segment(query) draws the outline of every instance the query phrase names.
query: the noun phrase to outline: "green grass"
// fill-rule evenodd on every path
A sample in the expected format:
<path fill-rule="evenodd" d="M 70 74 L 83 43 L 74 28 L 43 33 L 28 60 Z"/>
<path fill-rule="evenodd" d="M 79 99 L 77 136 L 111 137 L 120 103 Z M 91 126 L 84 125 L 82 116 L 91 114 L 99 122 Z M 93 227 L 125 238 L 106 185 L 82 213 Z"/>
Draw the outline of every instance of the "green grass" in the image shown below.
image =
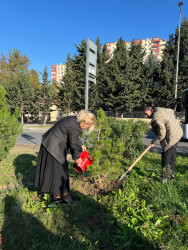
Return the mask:
<path fill-rule="evenodd" d="M 80 197 L 81 201 L 76 204 L 63 207 L 59 206 L 52 208 L 47 207 L 51 202 L 49 194 L 42 196 L 33 187 L 33 180 L 35 167 L 37 158 L 36 154 L 28 153 L 19 154 L 14 152 L 0 163 L 0 229 L 3 238 L 2 249 L 8 250 L 35 249 L 43 250 L 48 249 L 60 250 L 95 249 L 156 249 L 183 250 L 188 249 L 188 174 L 188 155 L 179 155 L 177 158 L 177 165 L 176 178 L 167 184 L 162 184 L 160 179 L 161 173 L 161 164 L 160 155 L 148 153 L 135 167 L 125 181 L 123 188 L 115 190 L 111 192 L 100 192 L 97 194 L 91 190 L 98 190 L 95 184 L 91 183 L 91 178 L 87 175 L 79 175 L 75 172 L 71 170 L 71 177 L 74 183 L 73 195 Z M 124 168 L 126 169 L 130 162 L 124 162 Z M 80 191 L 86 186 L 84 194 Z"/>

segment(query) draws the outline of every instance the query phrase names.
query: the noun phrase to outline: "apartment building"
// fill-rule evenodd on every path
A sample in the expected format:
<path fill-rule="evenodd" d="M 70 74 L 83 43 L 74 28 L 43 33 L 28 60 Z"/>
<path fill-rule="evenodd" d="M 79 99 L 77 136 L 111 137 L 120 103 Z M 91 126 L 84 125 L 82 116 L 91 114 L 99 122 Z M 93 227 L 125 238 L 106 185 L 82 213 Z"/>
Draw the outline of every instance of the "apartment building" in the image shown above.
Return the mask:
<path fill-rule="evenodd" d="M 138 44 L 140 43 L 142 47 L 145 52 L 146 55 L 144 57 L 144 61 L 145 63 L 147 59 L 150 54 L 153 54 L 155 57 L 157 61 L 161 61 L 162 59 L 163 52 L 165 48 L 166 44 L 166 39 L 163 39 L 159 37 L 153 37 L 155 38 L 139 39 L 138 39 L 134 41 L 137 45 Z M 117 42 L 113 43 L 106 43 L 107 49 L 107 53 L 111 56 L 113 56 L 113 53 L 116 48 L 116 46 Z M 128 50 L 130 49 L 132 42 L 129 42 L 125 41 L 125 45 Z"/>
<path fill-rule="evenodd" d="M 65 73 L 66 69 L 66 65 L 61 63 L 57 65 L 52 65 L 52 81 L 56 81 L 60 83 L 60 80 L 61 82 L 63 76 Z"/>

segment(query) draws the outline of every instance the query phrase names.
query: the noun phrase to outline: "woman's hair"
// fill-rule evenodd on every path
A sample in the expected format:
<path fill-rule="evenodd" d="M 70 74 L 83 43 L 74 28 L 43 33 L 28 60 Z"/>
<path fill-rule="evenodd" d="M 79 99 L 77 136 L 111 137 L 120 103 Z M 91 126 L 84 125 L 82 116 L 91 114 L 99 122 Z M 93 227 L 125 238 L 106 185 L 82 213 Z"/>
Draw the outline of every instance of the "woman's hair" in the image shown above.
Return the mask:
<path fill-rule="evenodd" d="M 77 115 L 77 121 L 80 122 L 84 121 L 85 122 L 89 125 L 92 125 L 89 130 L 89 133 L 93 131 L 94 130 L 95 118 L 94 114 L 92 114 L 92 113 L 85 110 L 81 110 Z"/>
<path fill-rule="evenodd" d="M 156 109 L 156 107 L 154 103 L 153 102 L 149 102 L 145 104 L 144 109 L 144 110 L 148 110 L 155 111 Z"/>

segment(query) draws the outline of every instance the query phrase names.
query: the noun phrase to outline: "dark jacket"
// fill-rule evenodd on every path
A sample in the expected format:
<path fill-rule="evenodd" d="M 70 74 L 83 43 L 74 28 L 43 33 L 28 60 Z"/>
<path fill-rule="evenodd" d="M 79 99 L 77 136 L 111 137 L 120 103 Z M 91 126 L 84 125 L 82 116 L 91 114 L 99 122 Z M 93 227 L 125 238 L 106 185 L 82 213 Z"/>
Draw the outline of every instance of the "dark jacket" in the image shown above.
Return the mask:
<path fill-rule="evenodd" d="M 60 119 L 58 122 L 55 123 L 53 127 L 48 130 L 42 137 L 42 144 L 51 155 L 61 164 L 64 162 L 67 154 L 67 150 L 70 148 L 72 156 L 74 160 L 80 158 L 80 148 L 83 144 L 79 138 L 79 137 L 82 133 L 82 131 L 80 127 L 80 123 L 77 120 L 75 116 L 71 116 Z"/>

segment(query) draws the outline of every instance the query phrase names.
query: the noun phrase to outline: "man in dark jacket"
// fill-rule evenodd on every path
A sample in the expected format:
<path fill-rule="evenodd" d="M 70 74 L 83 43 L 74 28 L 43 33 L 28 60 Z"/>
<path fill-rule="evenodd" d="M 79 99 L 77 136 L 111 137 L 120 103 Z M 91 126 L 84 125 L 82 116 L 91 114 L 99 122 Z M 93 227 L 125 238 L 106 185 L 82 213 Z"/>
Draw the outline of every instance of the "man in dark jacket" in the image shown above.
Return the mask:
<path fill-rule="evenodd" d="M 76 116 L 71 116 L 60 119 L 58 122 L 43 135 L 41 146 L 39 154 L 35 176 L 35 187 L 38 187 L 43 192 L 51 193 L 54 198 L 54 202 L 59 203 L 65 204 L 67 201 L 74 202 L 74 201 L 69 194 L 70 189 L 69 182 L 69 177 L 67 160 L 66 158 L 67 154 L 67 150 L 70 149 L 73 159 L 79 167 L 82 161 L 80 157 L 80 149 L 82 148 L 83 152 L 86 149 L 79 137 L 82 133 L 82 130 L 92 128 L 94 125 L 94 115 L 91 113 L 83 110 Z"/>

